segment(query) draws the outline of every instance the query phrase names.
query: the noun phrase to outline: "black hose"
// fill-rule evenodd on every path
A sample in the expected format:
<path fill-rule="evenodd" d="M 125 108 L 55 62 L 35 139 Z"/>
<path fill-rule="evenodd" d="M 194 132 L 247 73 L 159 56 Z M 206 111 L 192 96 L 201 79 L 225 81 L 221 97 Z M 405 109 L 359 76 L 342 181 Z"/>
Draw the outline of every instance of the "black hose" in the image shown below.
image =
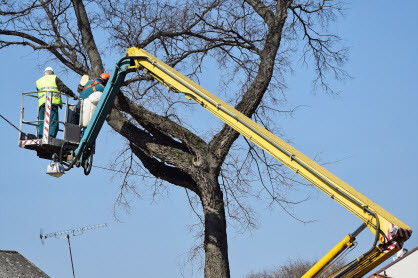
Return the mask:
<path fill-rule="evenodd" d="M 84 140 L 79 149 L 81 150 L 77 153 L 77 154 L 75 158 L 73 158 L 73 159 L 68 167 L 63 167 L 64 169 L 64 171 L 68 171 L 73 167 L 76 162 L 80 158 L 82 151 L 81 151 L 84 147 L 86 143 Z M 61 154 L 60 155 L 61 157 Z"/>
<path fill-rule="evenodd" d="M 127 56 L 122 58 L 116 63 L 118 64 L 116 64 L 119 69 L 123 61 L 132 59 L 136 59 L 143 58 L 148 60 L 148 57 L 144 56 Z M 111 82 L 113 84 L 115 81 L 117 74 L 113 75 Z"/>
<path fill-rule="evenodd" d="M 65 148 L 66 141 L 65 140 L 61 146 L 59 156 L 59 161 L 62 165 L 63 161 L 63 155 Z"/>
<path fill-rule="evenodd" d="M 66 141 L 65 140 L 61 146 L 59 154 L 59 163 L 62 165 L 68 166 L 71 165 L 67 162 L 63 160 L 63 153 L 64 155 Z"/>
<path fill-rule="evenodd" d="M 374 251 L 380 235 L 380 223 L 379 218 L 378 218 L 376 213 L 369 209 L 368 207 L 364 206 L 363 209 L 367 212 L 371 214 L 376 220 L 376 230 L 375 239 L 373 244 L 371 248 L 366 252 L 356 259 L 349 263 L 349 266 L 343 271 L 335 276 L 335 278 L 339 278 L 344 277 L 344 275 L 348 273 L 360 264 L 361 261 Z"/>

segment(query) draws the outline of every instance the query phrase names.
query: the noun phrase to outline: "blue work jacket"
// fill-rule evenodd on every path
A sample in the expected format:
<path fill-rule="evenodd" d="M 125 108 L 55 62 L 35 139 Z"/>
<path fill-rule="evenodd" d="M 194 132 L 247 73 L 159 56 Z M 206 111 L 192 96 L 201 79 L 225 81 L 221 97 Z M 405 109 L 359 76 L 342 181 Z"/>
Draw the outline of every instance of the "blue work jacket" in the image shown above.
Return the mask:
<path fill-rule="evenodd" d="M 80 98 L 84 99 L 88 98 L 91 94 L 97 91 L 102 92 L 104 91 L 104 87 L 106 87 L 100 82 L 104 82 L 103 81 L 102 79 L 98 79 L 94 81 L 93 80 L 89 80 L 84 87 L 84 88 L 80 94 Z M 76 107 L 77 111 L 80 111 L 80 102 L 79 102 Z"/>

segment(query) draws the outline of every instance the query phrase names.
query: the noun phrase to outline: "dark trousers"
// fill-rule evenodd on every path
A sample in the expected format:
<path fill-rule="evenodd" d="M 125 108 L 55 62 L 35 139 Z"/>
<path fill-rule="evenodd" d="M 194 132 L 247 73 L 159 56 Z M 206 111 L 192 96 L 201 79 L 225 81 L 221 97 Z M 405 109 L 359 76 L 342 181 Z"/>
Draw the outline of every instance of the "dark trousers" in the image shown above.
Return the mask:
<path fill-rule="evenodd" d="M 52 105 L 51 110 L 50 119 L 49 136 L 53 138 L 56 138 L 58 130 L 58 125 L 59 115 L 58 110 L 59 106 L 55 105 Z M 38 113 L 39 121 L 38 134 L 38 138 L 42 138 L 43 134 L 44 121 L 45 117 L 45 105 L 42 105 L 39 109 Z"/>

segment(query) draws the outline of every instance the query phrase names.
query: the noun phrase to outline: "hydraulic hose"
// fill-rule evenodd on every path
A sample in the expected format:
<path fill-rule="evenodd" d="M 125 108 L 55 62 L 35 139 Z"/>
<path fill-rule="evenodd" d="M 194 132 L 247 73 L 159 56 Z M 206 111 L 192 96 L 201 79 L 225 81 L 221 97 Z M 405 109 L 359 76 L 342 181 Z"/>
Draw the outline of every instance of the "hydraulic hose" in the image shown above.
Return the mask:
<path fill-rule="evenodd" d="M 76 158 L 73 158 L 69 166 L 68 167 L 64 167 L 64 171 L 68 171 L 73 167 L 76 162 L 80 157 L 82 153 L 82 151 L 81 151 L 84 147 L 86 143 L 87 142 L 83 141 L 80 147 L 80 150 L 75 157 Z M 63 145 L 61 148 L 60 155 L 60 160 L 62 156 L 62 152 L 64 144 Z"/>
<path fill-rule="evenodd" d="M 127 60 L 136 59 L 148 59 L 148 57 L 144 56 L 126 56 L 122 58 L 117 62 L 117 65 L 116 63 L 117 68 L 120 68 L 123 61 Z M 117 76 L 116 74 L 112 76 L 111 84 L 112 82 L 112 85 L 115 81 Z"/>
<path fill-rule="evenodd" d="M 376 213 L 369 209 L 368 207 L 364 206 L 363 209 L 367 212 L 371 214 L 376 220 L 376 232 L 374 241 L 372 247 L 366 252 L 356 259 L 351 262 L 347 268 L 340 273 L 335 276 L 335 278 L 341 278 L 348 273 L 358 266 L 361 261 L 374 251 L 375 248 L 379 238 L 380 232 L 381 234 L 380 227 L 380 223 L 379 219 L 376 214 Z"/>

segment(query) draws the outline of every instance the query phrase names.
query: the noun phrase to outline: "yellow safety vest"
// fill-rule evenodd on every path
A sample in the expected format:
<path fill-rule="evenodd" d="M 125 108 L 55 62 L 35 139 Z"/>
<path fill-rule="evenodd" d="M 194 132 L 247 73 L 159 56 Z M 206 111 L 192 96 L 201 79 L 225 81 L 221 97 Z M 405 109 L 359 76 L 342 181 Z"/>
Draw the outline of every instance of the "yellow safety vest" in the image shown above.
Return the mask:
<path fill-rule="evenodd" d="M 58 89 L 56 82 L 56 75 L 45 75 L 36 81 L 36 85 L 39 91 L 43 91 L 38 93 L 38 103 L 39 107 L 40 107 L 45 104 L 46 100 L 45 94 L 47 90 L 48 91 L 52 92 L 52 104 L 55 105 L 62 107 L 62 101 L 60 92 Z"/>

